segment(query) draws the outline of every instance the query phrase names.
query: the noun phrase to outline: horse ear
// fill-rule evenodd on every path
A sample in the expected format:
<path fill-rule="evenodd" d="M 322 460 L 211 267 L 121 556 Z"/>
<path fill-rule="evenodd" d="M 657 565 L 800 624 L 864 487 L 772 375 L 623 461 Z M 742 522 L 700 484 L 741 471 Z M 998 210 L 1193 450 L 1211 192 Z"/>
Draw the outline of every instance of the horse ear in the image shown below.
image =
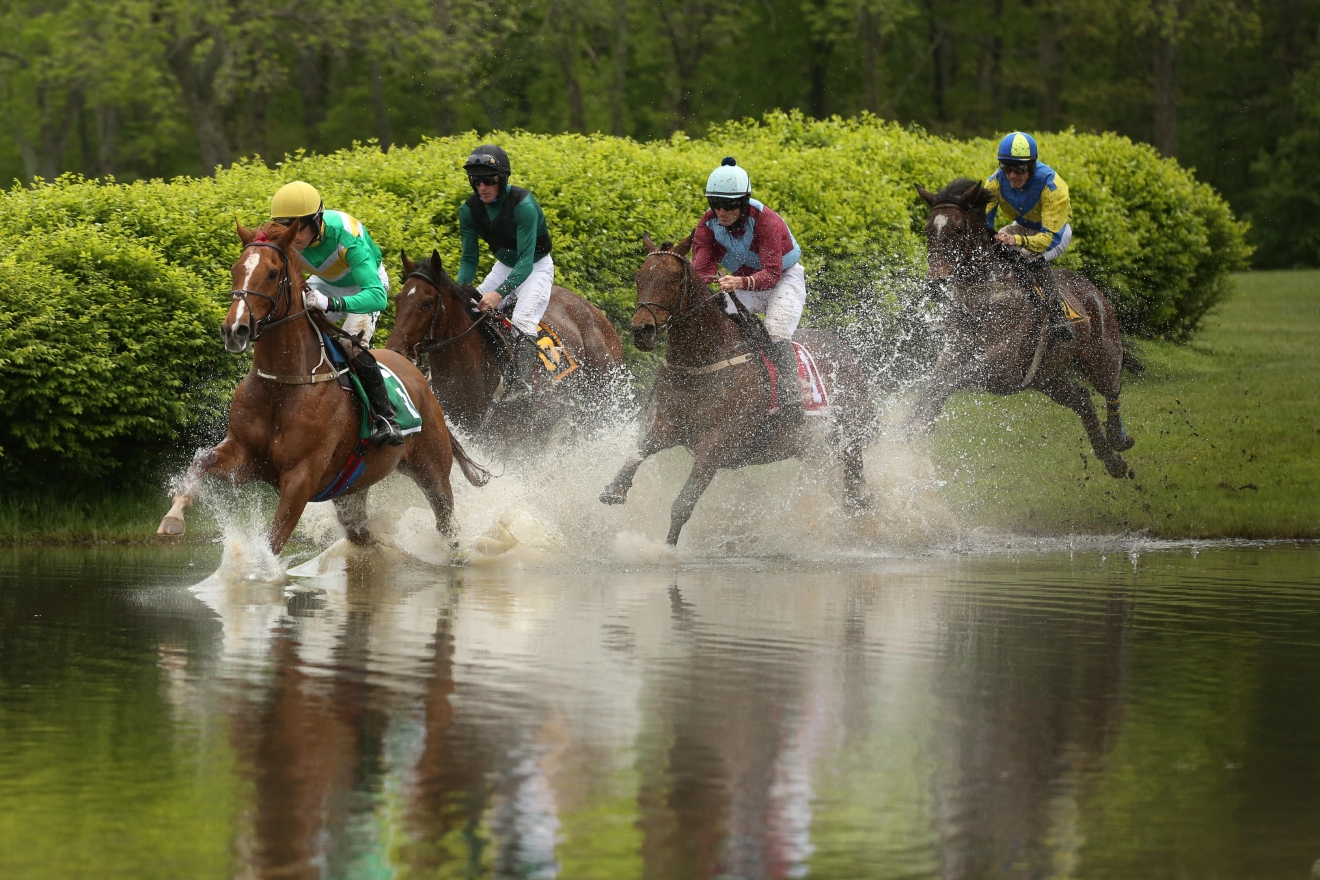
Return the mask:
<path fill-rule="evenodd" d="M 239 238 L 244 247 L 250 244 L 255 237 L 256 233 L 252 230 L 245 227 L 236 218 L 236 230 Z"/>
<path fill-rule="evenodd" d="M 924 188 L 921 185 L 917 184 L 916 189 L 919 195 L 928 205 L 933 207 L 935 200 L 935 195 Z"/>
<path fill-rule="evenodd" d="M 437 276 L 444 272 L 441 257 L 437 249 L 433 249 L 430 259 L 430 264 L 432 269 Z"/>
<path fill-rule="evenodd" d="M 686 238 L 676 244 L 671 250 L 680 256 L 686 256 L 690 251 L 693 240 L 694 233 L 690 233 Z"/>
<path fill-rule="evenodd" d="M 984 195 L 984 187 L 979 181 L 972 189 L 967 192 L 966 196 L 967 204 L 975 207 Z"/>
<path fill-rule="evenodd" d="M 403 269 L 405 276 L 412 274 L 416 269 L 416 265 L 409 258 L 405 250 L 400 250 Z"/>
<path fill-rule="evenodd" d="M 644 232 L 642 243 L 648 255 L 655 253 L 658 249 L 650 237 L 648 233 Z"/>

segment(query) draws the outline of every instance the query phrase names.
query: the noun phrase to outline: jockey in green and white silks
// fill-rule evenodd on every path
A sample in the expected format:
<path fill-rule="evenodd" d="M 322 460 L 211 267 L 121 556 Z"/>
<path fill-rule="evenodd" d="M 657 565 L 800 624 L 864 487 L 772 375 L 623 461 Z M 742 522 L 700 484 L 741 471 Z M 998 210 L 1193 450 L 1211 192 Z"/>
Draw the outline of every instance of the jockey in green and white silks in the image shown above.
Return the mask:
<path fill-rule="evenodd" d="M 1018 247 L 1030 254 L 1041 256 L 1048 262 L 1062 255 L 1071 243 L 1070 202 L 1068 186 L 1052 168 L 1038 161 L 1037 144 L 1032 136 L 1023 132 L 1014 132 L 1002 138 L 997 153 L 999 167 L 983 186 L 996 197 L 987 207 L 986 217 L 989 228 L 994 232 L 1001 215 L 1009 223 L 995 235 L 1001 243 Z"/>
<path fill-rule="evenodd" d="M 474 193 L 462 205 L 459 212 L 462 254 L 457 280 L 461 284 L 470 284 L 477 273 L 480 241 L 485 241 L 497 259 L 489 274 L 477 285 L 482 309 L 510 312 L 509 319 L 515 330 L 512 371 L 501 399 L 509 402 L 532 391 L 532 372 L 538 356 L 535 342 L 540 322 L 550 301 L 554 279 L 554 264 L 551 255 L 551 241 L 543 211 L 529 190 L 507 184 L 512 169 L 506 152 L 496 145 L 480 145 L 463 164 Z"/>
<path fill-rule="evenodd" d="M 308 274 L 304 296 L 306 307 L 321 309 L 332 322 L 343 321 L 342 328 L 353 340 L 349 353 L 350 363 L 368 397 L 374 414 L 371 443 L 396 445 L 404 441 L 392 405 L 369 345 L 379 315 L 388 305 L 389 278 L 383 266 L 381 251 L 362 224 L 344 212 L 326 211 L 318 191 L 306 182 L 296 181 L 281 187 L 272 200 L 271 219 L 286 226 L 300 220 L 300 228 L 293 244 L 298 253 L 301 270 Z"/>

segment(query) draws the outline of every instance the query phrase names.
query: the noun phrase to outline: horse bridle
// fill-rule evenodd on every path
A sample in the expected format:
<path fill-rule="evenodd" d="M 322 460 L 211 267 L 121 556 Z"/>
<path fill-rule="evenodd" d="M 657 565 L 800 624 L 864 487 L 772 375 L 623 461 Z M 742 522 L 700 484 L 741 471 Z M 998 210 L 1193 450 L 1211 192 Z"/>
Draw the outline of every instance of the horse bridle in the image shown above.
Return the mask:
<path fill-rule="evenodd" d="M 265 331 L 281 325 L 305 313 L 307 309 L 297 312 L 292 312 L 292 283 L 289 265 L 289 258 L 284 249 L 275 243 L 266 241 L 253 241 L 246 245 L 243 251 L 256 247 L 272 248 L 281 256 L 281 267 L 276 296 L 273 297 L 263 292 L 244 288 L 231 290 L 231 301 L 242 301 L 250 315 L 254 315 L 248 296 L 257 296 L 271 303 L 271 310 L 261 319 L 251 318 L 252 331 L 249 338 L 254 345 Z M 287 314 L 282 319 L 271 320 L 283 305 Z"/>
<path fill-rule="evenodd" d="M 489 313 L 484 311 L 475 319 L 470 327 L 449 339 L 436 340 L 434 336 L 439 318 L 446 308 L 443 299 L 442 285 L 428 270 L 419 266 L 405 277 L 404 283 L 415 278 L 426 282 L 436 290 L 436 304 L 425 336 L 413 346 L 414 358 L 448 346 L 457 342 L 474 330 L 487 319 Z"/>
<path fill-rule="evenodd" d="M 684 308 L 689 296 L 696 286 L 691 262 L 684 255 L 672 250 L 655 250 L 647 256 L 666 255 L 678 258 L 682 266 L 682 273 L 678 303 L 672 307 L 653 301 L 638 300 L 637 308 L 646 310 L 651 316 L 658 335 L 665 332 L 671 327 L 685 320 L 712 301 L 724 295 L 724 291 L 719 291 L 689 308 Z M 656 307 L 665 311 L 668 316 L 662 324 L 655 312 Z"/>

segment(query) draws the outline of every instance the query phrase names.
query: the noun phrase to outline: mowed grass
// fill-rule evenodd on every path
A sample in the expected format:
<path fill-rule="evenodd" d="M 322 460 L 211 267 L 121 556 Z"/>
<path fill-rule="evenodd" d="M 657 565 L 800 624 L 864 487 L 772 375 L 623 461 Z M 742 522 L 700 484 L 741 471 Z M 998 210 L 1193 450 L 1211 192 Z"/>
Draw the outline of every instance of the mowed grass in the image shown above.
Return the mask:
<path fill-rule="evenodd" d="M 1032 391 L 1006 398 L 983 394 L 956 394 L 936 428 L 930 444 L 944 495 L 968 523 L 1028 534 L 1143 532 L 1162 537 L 1320 538 L 1320 271 L 1246 273 L 1236 277 L 1237 293 L 1209 315 L 1190 345 L 1140 341 L 1131 347 L 1148 369 L 1142 377 L 1124 376 L 1124 424 L 1137 443 L 1126 455 L 1136 479 L 1113 480 L 1094 458 L 1077 416 Z"/>

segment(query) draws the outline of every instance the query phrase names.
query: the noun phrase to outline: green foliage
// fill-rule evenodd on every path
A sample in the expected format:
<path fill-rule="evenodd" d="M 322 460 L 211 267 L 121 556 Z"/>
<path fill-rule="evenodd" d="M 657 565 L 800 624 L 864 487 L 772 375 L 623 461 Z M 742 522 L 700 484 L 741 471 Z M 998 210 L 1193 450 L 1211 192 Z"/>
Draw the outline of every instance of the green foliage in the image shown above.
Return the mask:
<path fill-rule="evenodd" d="M 16 245 L 0 264 L 0 479 L 11 484 L 63 475 L 87 481 L 159 462 L 169 440 L 211 427 L 246 360 L 225 355 L 216 333 L 240 246 L 232 224 L 262 222 L 273 191 L 289 179 L 304 178 L 320 188 L 328 206 L 348 211 L 365 223 L 383 250 L 397 291 L 401 248 L 418 257 L 437 248 L 451 270 L 458 264 L 457 206 L 471 192 L 459 164 L 479 139 L 470 134 L 385 153 L 366 146 L 322 156 L 298 155 L 274 169 L 246 162 L 208 179 L 102 184 L 70 176 L 31 190 L 16 188 L 0 197 L 0 235 Z M 687 236 L 704 207 L 704 177 L 727 154 L 751 170 L 755 194 L 785 217 L 799 239 L 817 298 L 817 321 L 895 308 L 906 290 L 898 280 L 921 274 L 924 251 L 920 230 L 926 211 L 912 184 L 938 187 L 957 175 L 987 173 L 992 142 L 942 139 L 870 118 L 813 122 L 795 114 L 772 114 L 761 121 L 726 124 L 701 141 L 677 136 L 652 144 L 603 136 L 517 134 L 498 137 L 513 157 L 516 182 L 531 188 L 548 214 L 560 282 L 590 297 L 621 325 L 630 315 L 643 232 L 662 242 Z M 1185 336 L 1223 293 L 1226 273 L 1246 260 L 1243 229 L 1216 194 L 1175 163 L 1121 137 L 1067 133 L 1041 137 L 1042 150 L 1073 190 L 1076 238 L 1070 259 L 1113 292 L 1128 333 Z"/>

